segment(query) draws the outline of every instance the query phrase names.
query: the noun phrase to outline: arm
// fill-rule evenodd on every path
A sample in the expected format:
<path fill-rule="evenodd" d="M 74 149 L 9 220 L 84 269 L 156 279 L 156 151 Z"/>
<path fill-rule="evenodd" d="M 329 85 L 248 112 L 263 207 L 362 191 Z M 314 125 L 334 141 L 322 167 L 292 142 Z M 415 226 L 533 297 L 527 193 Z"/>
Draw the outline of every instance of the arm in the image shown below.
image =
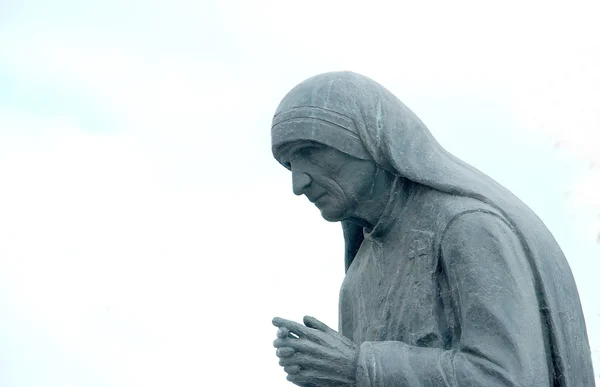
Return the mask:
<path fill-rule="evenodd" d="M 356 379 L 358 387 L 377 386 L 484 386 L 549 385 L 546 358 L 537 298 L 530 269 L 518 238 L 502 220 L 494 215 L 477 212 L 460 215 L 449 225 L 441 241 L 441 256 L 443 271 L 449 283 L 460 326 L 460 337 L 456 337 L 451 350 L 410 346 L 401 342 L 365 342 L 360 346 Z"/>

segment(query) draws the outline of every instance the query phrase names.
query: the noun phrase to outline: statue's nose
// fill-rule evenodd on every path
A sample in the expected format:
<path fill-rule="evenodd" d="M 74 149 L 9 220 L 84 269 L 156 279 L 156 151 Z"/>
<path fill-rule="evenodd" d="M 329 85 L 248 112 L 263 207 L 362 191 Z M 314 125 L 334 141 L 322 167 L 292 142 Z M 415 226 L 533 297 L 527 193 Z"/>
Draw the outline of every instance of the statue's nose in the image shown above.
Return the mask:
<path fill-rule="evenodd" d="M 301 172 L 296 172 L 292 171 L 293 187 L 293 192 L 297 195 L 302 195 L 306 187 L 310 185 L 312 181 L 311 177 L 307 173 Z"/>

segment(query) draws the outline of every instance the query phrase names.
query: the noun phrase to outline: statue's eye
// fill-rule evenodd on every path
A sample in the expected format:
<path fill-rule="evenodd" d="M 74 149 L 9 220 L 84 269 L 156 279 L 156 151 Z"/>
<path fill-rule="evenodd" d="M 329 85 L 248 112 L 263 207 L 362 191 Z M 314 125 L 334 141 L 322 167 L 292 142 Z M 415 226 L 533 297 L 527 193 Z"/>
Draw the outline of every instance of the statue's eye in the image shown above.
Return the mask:
<path fill-rule="evenodd" d="M 311 146 L 310 147 L 306 147 L 302 148 L 301 153 L 300 151 L 300 156 L 310 160 L 314 158 L 318 152 L 319 148 Z"/>
<path fill-rule="evenodd" d="M 313 158 L 315 151 L 318 148 L 314 147 L 302 147 L 293 152 L 292 156 L 291 157 L 290 162 L 294 162 L 296 160 L 300 158 L 301 159 L 310 160 Z"/>
<path fill-rule="evenodd" d="M 288 163 L 292 164 L 299 160 L 308 161 L 314 163 L 318 163 L 318 157 L 324 147 L 319 144 L 300 144 L 290 149 L 289 153 L 289 159 Z"/>

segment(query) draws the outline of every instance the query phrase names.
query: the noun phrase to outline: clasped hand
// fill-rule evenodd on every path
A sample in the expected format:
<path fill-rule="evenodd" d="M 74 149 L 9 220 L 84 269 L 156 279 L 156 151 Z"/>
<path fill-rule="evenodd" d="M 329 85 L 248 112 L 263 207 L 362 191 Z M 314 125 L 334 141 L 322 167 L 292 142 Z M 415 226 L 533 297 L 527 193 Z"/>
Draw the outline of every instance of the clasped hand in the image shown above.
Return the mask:
<path fill-rule="evenodd" d="M 304 316 L 304 325 L 288 320 L 277 317 L 273 319 L 273 324 L 278 328 L 277 337 L 273 345 L 277 348 L 276 355 L 280 358 L 279 363 L 287 374 L 287 380 L 299 386 L 306 387 L 333 387 L 356 386 L 355 376 L 358 353 L 356 344 L 313 317 Z"/>

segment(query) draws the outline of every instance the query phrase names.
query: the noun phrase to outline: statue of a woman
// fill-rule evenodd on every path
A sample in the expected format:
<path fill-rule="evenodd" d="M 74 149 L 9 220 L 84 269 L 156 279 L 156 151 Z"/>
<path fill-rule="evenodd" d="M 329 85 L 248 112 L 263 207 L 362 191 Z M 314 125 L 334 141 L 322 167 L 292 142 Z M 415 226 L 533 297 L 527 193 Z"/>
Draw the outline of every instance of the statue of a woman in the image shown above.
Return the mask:
<path fill-rule="evenodd" d="M 292 172 L 293 191 L 310 199 L 328 221 L 341 221 L 344 230 L 346 275 L 340 292 L 339 333 L 308 315 L 302 324 L 275 317 L 277 355 L 291 382 L 301 386 L 539 386 L 586 387 L 594 385 L 590 351 L 584 319 L 575 283 L 563 253 L 541 220 L 523 203 L 491 178 L 445 151 L 418 118 L 390 92 L 369 78 L 348 71 L 318 75 L 296 86 L 281 102 L 272 122 L 272 147 L 275 158 Z"/>

